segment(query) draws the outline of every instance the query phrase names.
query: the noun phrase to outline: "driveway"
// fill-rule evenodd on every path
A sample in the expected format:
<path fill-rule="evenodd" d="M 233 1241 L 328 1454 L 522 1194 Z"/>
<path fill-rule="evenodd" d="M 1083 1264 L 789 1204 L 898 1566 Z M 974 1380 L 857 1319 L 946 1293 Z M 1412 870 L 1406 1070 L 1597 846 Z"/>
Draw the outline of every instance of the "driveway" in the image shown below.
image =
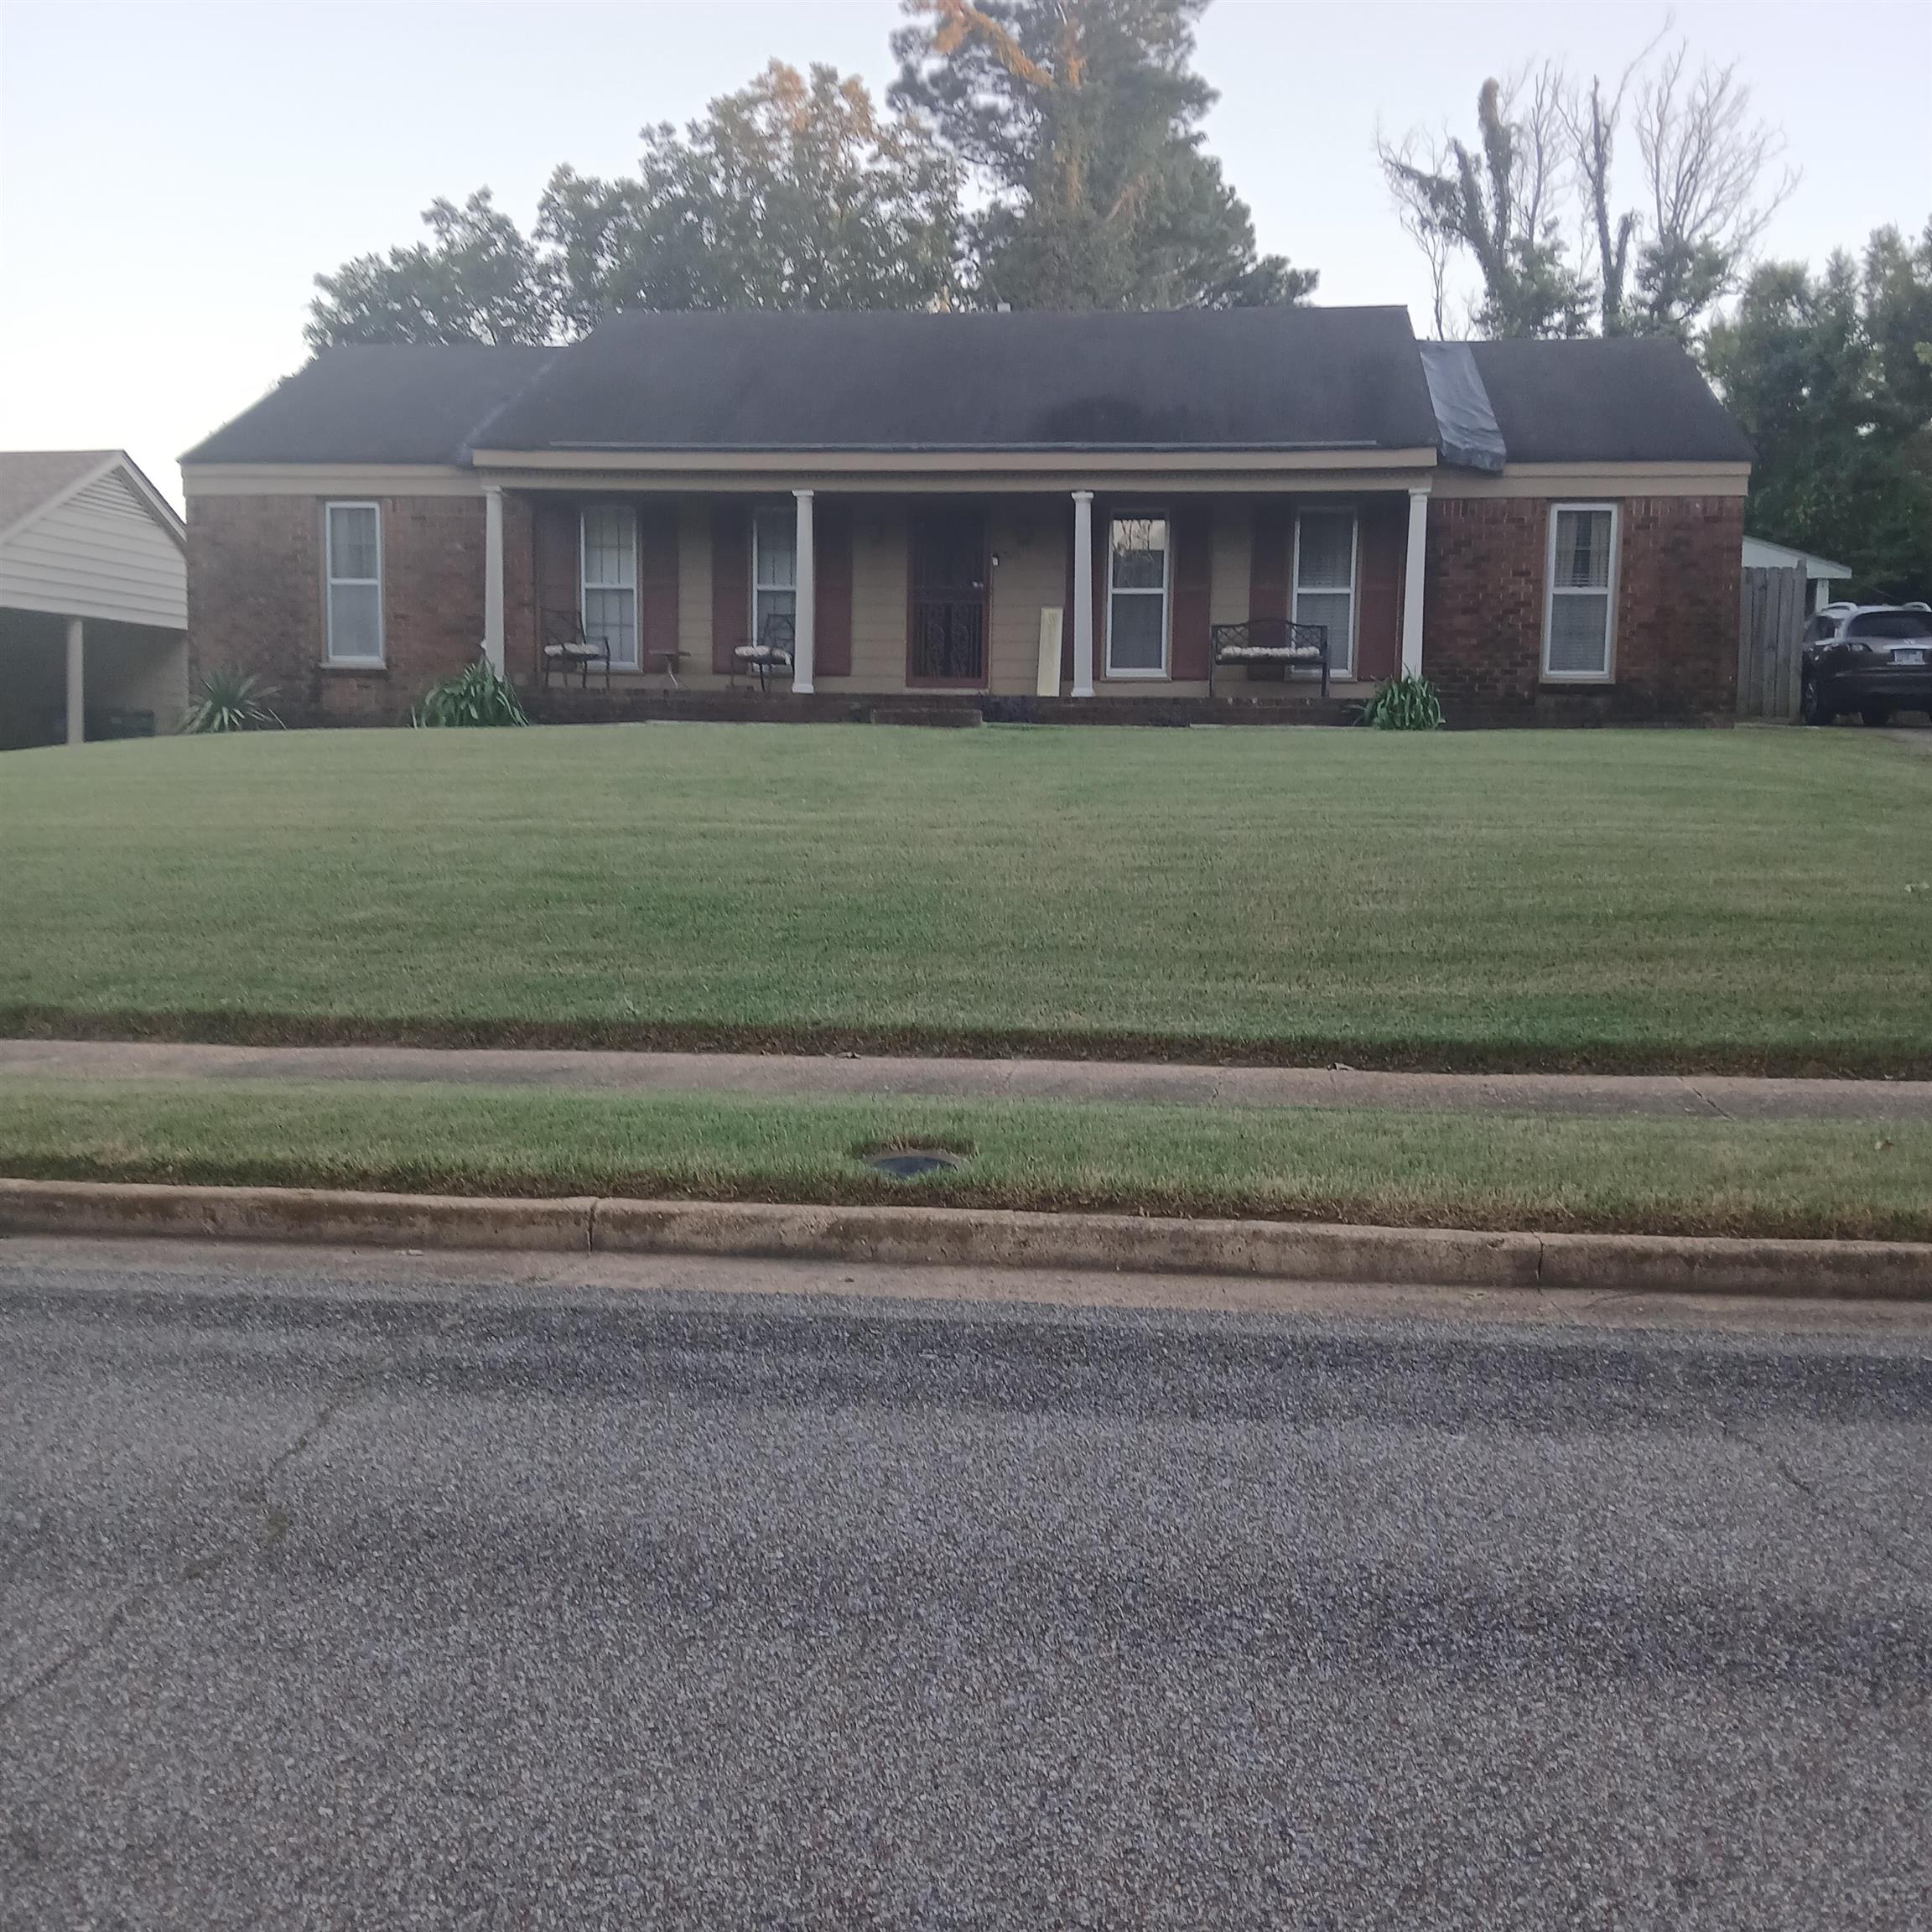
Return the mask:
<path fill-rule="evenodd" d="M 1932 1877 L 1931 1327 L 1926 1313 L 1298 1294 L 1289 1313 L 1078 1306 L 1078 1281 L 935 1281 L 805 1267 L 263 1254 L 0 1243 L 0 1917 L 8 1926 L 1111 1926 L 1900 1928 L 1923 1924 Z"/>

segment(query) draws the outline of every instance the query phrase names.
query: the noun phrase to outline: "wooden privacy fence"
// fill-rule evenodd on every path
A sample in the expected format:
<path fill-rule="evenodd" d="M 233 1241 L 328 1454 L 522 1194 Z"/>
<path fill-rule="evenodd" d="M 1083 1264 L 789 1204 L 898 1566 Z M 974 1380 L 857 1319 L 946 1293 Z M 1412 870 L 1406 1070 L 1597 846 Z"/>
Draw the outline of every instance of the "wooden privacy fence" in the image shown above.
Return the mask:
<path fill-rule="evenodd" d="M 1737 709 L 1740 717 L 1789 720 L 1797 715 L 1799 704 L 1802 638 L 1805 619 L 1806 576 L 1803 569 L 1746 568 L 1742 574 L 1741 611 Z"/>

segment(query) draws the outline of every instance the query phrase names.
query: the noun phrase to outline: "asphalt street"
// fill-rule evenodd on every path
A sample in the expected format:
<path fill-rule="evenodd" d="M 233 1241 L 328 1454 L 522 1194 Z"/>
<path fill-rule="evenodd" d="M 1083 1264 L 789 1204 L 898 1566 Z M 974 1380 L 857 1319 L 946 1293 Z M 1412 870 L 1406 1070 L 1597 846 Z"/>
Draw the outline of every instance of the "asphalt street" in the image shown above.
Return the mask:
<path fill-rule="evenodd" d="M 1932 1919 L 1932 1311 L 1687 1309 L 1659 1303 L 1299 1292 L 1269 1312 L 1196 1282 L 1161 1306 L 1084 1306 L 1078 1282 L 960 1281 L 733 1265 L 295 1254 L 0 1242 L 0 1920 L 8 1927 L 856 1926 L 1912 1928 Z"/>

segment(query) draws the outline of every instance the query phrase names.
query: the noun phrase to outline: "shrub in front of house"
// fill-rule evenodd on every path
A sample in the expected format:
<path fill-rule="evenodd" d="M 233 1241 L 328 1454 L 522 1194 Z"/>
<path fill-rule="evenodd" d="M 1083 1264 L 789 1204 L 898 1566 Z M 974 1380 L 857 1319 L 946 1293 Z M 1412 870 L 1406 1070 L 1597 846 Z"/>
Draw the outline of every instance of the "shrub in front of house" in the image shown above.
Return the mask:
<path fill-rule="evenodd" d="M 1389 730 L 1432 730 L 1443 729 L 1444 718 L 1436 689 L 1426 678 L 1405 673 L 1381 684 L 1363 707 L 1358 722 L 1374 729 Z"/>
<path fill-rule="evenodd" d="M 206 673 L 183 720 L 183 731 L 196 735 L 226 734 L 268 727 L 279 728 L 282 722 L 266 702 L 277 689 L 255 675 L 233 667 L 215 667 Z"/>
<path fill-rule="evenodd" d="M 411 714 L 411 724 L 418 727 L 476 728 L 524 726 L 530 721 L 513 688 L 485 660 L 479 658 L 458 675 L 434 685 Z"/>

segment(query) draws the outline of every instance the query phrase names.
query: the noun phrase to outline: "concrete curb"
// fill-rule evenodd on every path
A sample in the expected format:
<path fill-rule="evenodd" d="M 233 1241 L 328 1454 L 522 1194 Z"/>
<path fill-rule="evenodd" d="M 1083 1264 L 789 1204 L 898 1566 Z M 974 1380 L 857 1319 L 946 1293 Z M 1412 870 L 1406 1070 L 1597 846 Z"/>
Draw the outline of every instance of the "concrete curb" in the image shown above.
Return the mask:
<path fill-rule="evenodd" d="M 1932 1301 L 1932 1244 L 1736 1239 L 1612 1234 L 1547 1234 L 913 1207 L 841 1207 L 605 1199 L 499 1199 L 257 1187 L 195 1187 L 0 1179 L 0 1234 L 161 1236 L 354 1246 L 693 1254 L 955 1266 L 1211 1274 L 1300 1281 Z"/>
<path fill-rule="evenodd" d="M 214 1187 L 0 1180 L 0 1233 L 169 1236 L 208 1239 L 411 1248 L 480 1248 L 555 1252 L 586 1249 L 594 1202 L 591 1198 L 512 1200 L 262 1187 Z"/>

